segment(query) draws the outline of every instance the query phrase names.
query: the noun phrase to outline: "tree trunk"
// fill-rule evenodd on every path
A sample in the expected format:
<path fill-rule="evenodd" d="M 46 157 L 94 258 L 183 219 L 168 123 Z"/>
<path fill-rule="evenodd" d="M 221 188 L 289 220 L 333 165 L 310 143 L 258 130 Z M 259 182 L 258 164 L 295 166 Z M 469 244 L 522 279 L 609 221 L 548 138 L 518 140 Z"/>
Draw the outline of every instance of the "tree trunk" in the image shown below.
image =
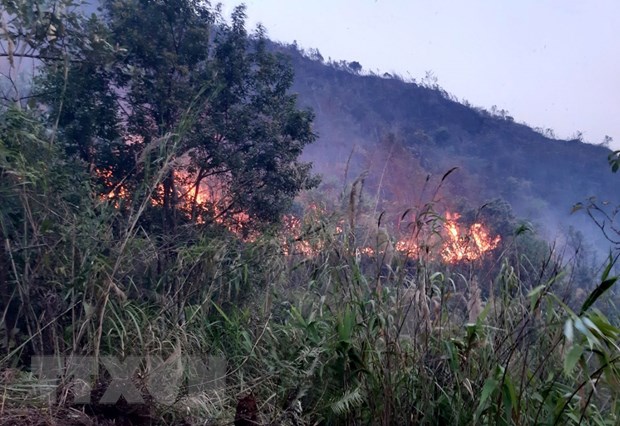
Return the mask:
<path fill-rule="evenodd" d="M 163 204 L 163 227 L 164 231 L 173 231 L 176 227 L 176 221 L 177 217 L 176 211 L 178 202 L 175 185 L 174 171 L 170 171 L 167 175 L 163 182 L 163 191 L 164 195 Z"/>

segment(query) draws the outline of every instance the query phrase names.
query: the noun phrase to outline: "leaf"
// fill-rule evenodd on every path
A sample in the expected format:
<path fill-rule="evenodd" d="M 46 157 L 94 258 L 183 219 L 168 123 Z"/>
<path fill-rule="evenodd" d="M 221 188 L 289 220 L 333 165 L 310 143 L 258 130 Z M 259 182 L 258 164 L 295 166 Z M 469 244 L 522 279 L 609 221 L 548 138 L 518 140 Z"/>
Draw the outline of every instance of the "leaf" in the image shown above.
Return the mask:
<path fill-rule="evenodd" d="M 233 325 L 232 321 L 229 318 L 225 313 L 220 307 L 220 306 L 213 301 L 211 301 L 212 304 L 218 312 L 224 319 L 229 325 Z"/>
<path fill-rule="evenodd" d="M 589 317 L 596 326 L 602 336 L 606 337 L 609 341 L 615 341 L 620 333 L 620 329 L 610 324 L 609 320 L 600 312 L 593 312 Z"/>
<path fill-rule="evenodd" d="M 516 389 L 509 375 L 506 375 L 504 381 L 502 389 L 504 405 L 505 405 L 506 418 L 510 418 L 512 413 L 513 407 L 515 407 L 517 403 Z"/>
<path fill-rule="evenodd" d="M 593 290 L 583 304 L 581 308 L 580 315 L 584 313 L 595 303 L 597 299 L 601 296 L 615 284 L 619 277 L 611 277 L 613 278 L 606 279 L 598 286 Z"/>
<path fill-rule="evenodd" d="M 498 384 L 498 381 L 494 378 L 490 378 L 486 380 L 481 393 L 480 405 L 484 404 L 484 403 L 497 388 Z"/>
<path fill-rule="evenodd" d="M 466 389 L 472 398 L 474 398 L 474 394 L 472 386 L 470 380 L 467 378 L 465 378 L 463 382 L 463 384 Z"/>
<path fill-rule="evenodd" d="M 599 340 L 595 337 L 587 326 L 581 318 L 576 318 L 574 322 L 574 324 L 575 328 L 585 335 L 588 341 L 591 350 L 596 345 L 600 344 Z"/>
<path fill-rule="evenodd" d="M 442 183 L 450 174 L 451 174 L 455 171 L 459 169 L 459 167 L 453 167 L 444 174 L 441 180 Z"/>
<path fill-rule="evenodd" d="M 536 287 L 529 292 L 527 296 L 530 298 L 531 308 L 533 310 L 539 298 L 535 296 L 541 293 L 541 292 L 546 286 L 546 284 L 543 284 Z"/>
<path fill-rule="evenodd" d="M 491 377 L 486 380 L 482 390 L 481 395 L 480 401 L 475 413 L 475 419 L 479 419 L 482 414 L 487 410 L 485 402 L 489 399 L 490 396 L 494 393 L 497 388 L 499 383 L 495 378 Z M 477 424 L 476 420 L 473 424 Z"/>
<path fill-rule="evenodd" d="M 91 318 L 94 315 L 95 311 L 95 306 L 88 303 L 89 302 L 84 301 L 83 303 L 83 307 L 85 315 L 87 320 Z"/>
<path fill-rule="evenodd" d="M 339 400 L 332 403 L 331 408 L 334 413 L 341 416 L 350 413 L 353 409 L 362 405 L 365 399 L 360 388 L 358 387 L 350 391 L 345 392 Z"/>
<path fill-rule="evenodd" d="M 382 218 L 383 218 L 386 212 L 384 211 L 382 211 L 379 217 L 377 222 L 377 226 L 380 227 L 381 225 Z"/>
<path fill-rule="evenodd" d="M 609 277 L 609 274 L 613 265 L 615 262 L 613 258 L 612 254 L 610 251 L 608 258 L 607 266 L 606 267 L 602 275 L 601 280 L 604 281 Z"/>
<path fill-rule="evenodd" d="M 355 322 L 355 314 L 348 307 L 343 314 L 341 320 L 338 324 L 338 331 L 340 342 L 349 345 L 351 344 L 351 339 Z"/>
<path fill-rule="evenodd" d="M 577 363 L 581 357 L 583 353 L 584 349 L 581 345 L 573 345 L 567 354 L 564 360 L 564 372 L 566 375 L 570 375 L 574 369 Z"/>
<path fill-rule="evenodd" d="M 492 305 L 491 303 L 486 303 L 482 311 L 478 316 L 477 321 L 476 319 L 476 324 L 480 326 L 487 316 L 490 311 L 490 309 Z"/>
<path fill-rule="evenodd" d="M 574 330 L 573 323 L 572 319 L 567 319 L 564 325 L 564 335 L 567 341 L 571 343 L 573 342 L 574 336 Z"/>
<path fill-rule="evenodd" d="M 583 209 L 584 207 L 583 203 L 579 202 L 574 205 L 573 206 L 571 210 L 571 214 L 572 214 Z"/>
<path fill-rule="evenodd" d="M 444 275 L 440 272 L 435 272 L 430 276 L 429 280 L 432 282 L 436 282 L 434 281 L 437 280 L 441 282 L 444 281 Z"/>
<path fill-rule="evenodd" d="M 598 327 L 592 321 L 589 317 L 586 316 L 582 318 L 584 324 L 590 331 L 595 333 L 600 336 L 602 334 L 601 333 Z"/>
<path fill-rule="evenodd" d="M 518 236 L 527 233 L 531 233 L 533 232 L 533 228 L 531 224 L 526 222 L 519 225 L 514 232 L 515 236 Z"/>

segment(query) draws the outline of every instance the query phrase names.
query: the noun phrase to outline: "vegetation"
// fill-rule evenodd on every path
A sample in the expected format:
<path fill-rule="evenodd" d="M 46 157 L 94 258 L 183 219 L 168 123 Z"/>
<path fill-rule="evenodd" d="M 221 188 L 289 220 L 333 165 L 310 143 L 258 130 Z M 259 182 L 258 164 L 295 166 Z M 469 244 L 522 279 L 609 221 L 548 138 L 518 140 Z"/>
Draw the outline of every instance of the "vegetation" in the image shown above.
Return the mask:
<path fill-rule="evenodd" d="M 106 20 L 84 20 L 69 7 L 47 8 L 45 2 L 2 1 L 8 20 L 2 32 L 11 64 L 24 54 L 39 61 L 41 73 L 28 95 L 15 85 L 0 110 L 0 239 L 1 385 L 0 424 L 148 424 L 576 424 L 616 425 L 620 416 L 620 330 L 613 317 L 614 256 L 593 282 L 586 257 L 564 258 L 515 218 L 506 202 L 497 199 L 477 209 L 449 197 L 453 169 L 438 178 L 410 175 L 422 182 L 414 196 L 383 175 L 393 203 L 379 203 L 382 188 L 363 188 L 368 176 L 346 169 L 355 178 L 336 191 L 332 181 L 291 201 L 303 189 L 316 185 L 308 165 L 297 160 L 303 147 L 312 141 L 312 114 L 298 109 L 288 90 L 293 76 L 284 59 L 270 52 L 260 34 L 246 35 L 242 7 L 236 10 L 229 25 L 217 18 L 217 11 L 192 0 L 158 1 L 106 1 Z M 111 355 L 122 361 L 134 356 L 141 360 L 123 386 L 140 389 L 141 403 L 102 401 L 114 378 L 105 364 Z M 86 383 L 71 369 L 58 368 L 58 385 L 43 381 L 36 361 L 47 354 L 68 360 L 86 356 L 98 369 Z M 187 359 L 225 358 L 221 386 L 205 389 L 195 384 L 208 374 L 194 371 Z M 387 136 L 381 143 L 391 150 L 394 170 L 404 170 L 405 151 Z M 445 210 L 458 208 L 463 236 Z M 452 235 L 462 256 L 446 256 Z M 437 129 L 436 141 L 448 141 L 450 129 Z M 399 213 L 399 224 L 383 209 Z M 482 221 L 486 233 L 473 235 Z M 575 247 L 581 247 L 581 237 L 574 232 Z"/>
<path fill-rule="evenodd" d="M 618 204 L 617 178 L 607 171 L 605 159 L 612 152 L 603 146 L 592 145 L 575 138 L 566 141 L 555 138 L 552 131 L 534 130 L 502 109 L 493 107 L 488 111 L 461 100 L 441 89 L 435 76 L 430 72 L 420 81 L 401 77 L 396 74 L 378 73 L 367 70 L 361 75 L 351 70 L 348 64 L 325 59 L 315 49 L 306 52 L 294 46 L 273 46 L 277 50 L 291 55 L 296 75 L 293 89 L 299 93 L 300 102 L 316 111 L 316 129 L 321 138 L 305 150 L 306 158 L 314 162 L 326 181 L 343 178 L 346 158 L 350 177 L 354 178 L 363 170 L 371 170 L 366 188 L 382 188 L 382 195 L 388 201 L 400 201 L 404 192 L 416 201 L 426 175 L 439 176 L 452 167 L 459 166 L 458 176 L 445 184 L 444 191 L 452 201 L 464 196 L 472 207 L 478 206 L 490 199 L 502 198 L 512 205 L 517 215 L 541 224 L 551 239 L 566 233 L 569 224 L 577 228 L 592 241 L 601 235 L 585 215 L 569 215 L 574 202 L 594 196 L 601 201 Z M 599 238 L 596 242 L 605 255 L 607 243 Z M 399 192 L 399 197 L 392 196 L 390 192 Z"/>
<path fill-rule="evenodd" d="M 289 206 L 292 198 L 302 189 L 314 186 L 318 182 L 310 173 L 310 165 L 297 160 L 304 146 L 316 139 L 310 128 L 312 113 L 295 108 L 295 97 L 286 93 L 292 82 L 292 70 L 281 56 L 267 52 L 263 35 L 260 31 L 250 38 L 244 28 L 244 8 L 237 8 L 229 25 L 201 1 L 169 1 L 161 3 L 137 1 L 104 1 L 104 20 L 94 17 L 85 21 L 69 9 L 72 2 L 64 1 L 52 12 L 43 12 L 46 2 L 35 3 L 32 10 L 14 6 L 31 2 L 5 2 L 11 14 L 7 36 L 10 45 L 18 46 L 7 54 L 12 62 L 23 56 L 21 46 L 36 45 L 35 50 L 27 55 L 41 61 L 41 72 L 34 90 L 28 97 L 46 105 L 50 128 L 57 130 L 57 142 L 68 154 L 88 164 L 102 191 L 122 200 L 124 204 L 135 204 L 132 196 L 153 171 L 146 166 L 153 160 L 144 156 L 166 156 L 170 161 L 163 184 L 152 195 L 161 217 L 157 224 L 169 231 L 187 219 L 241 226 L 240 219 L 249 216 L 254 227 L 274 222 Z M 182 132 L 182 137 L 171 137 L 165 145 L 161 139 L 174 132 Z M 34 24 L 43 30 L 27 31 Z"/>

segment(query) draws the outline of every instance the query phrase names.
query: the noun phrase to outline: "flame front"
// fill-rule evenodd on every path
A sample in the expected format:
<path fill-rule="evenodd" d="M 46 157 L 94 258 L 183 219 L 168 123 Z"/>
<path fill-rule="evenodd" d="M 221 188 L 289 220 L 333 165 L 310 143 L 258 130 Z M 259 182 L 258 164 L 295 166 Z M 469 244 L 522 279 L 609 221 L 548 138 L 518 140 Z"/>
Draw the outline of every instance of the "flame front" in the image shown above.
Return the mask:
<path fill-rule="evenodd" d="M 497 248 L 502 238 L 498 235 L 492 237 L 486 227 L 481 223 L 477 222 L 467 227 L 458 224 L 460 214 L 447 212 L 440 235 L 443 241 L 439 244 L 439 255 L 446 263 L 455 263 L 480 259 L 484 254 Z M 184 171 L 178 171 L 175 176 L 175 182 L 179 191 L 180 208 L 190 215 L 199 223 L 203 221 L 201 215 L 193 216 L 193 208 L 210 211 L 216 222 L 224 224 L 220 216 L 226 203 L 230 201 L 226 195 L 222 182 L 216 180 L 199 182 L 197 186 L 193 175 Z M 286 232 L 292 239 L 287 243 L 283 240 L 283 251 L 287 254 L 315 255 L 323 249 L 321 241 L 310 241 L 303 237 L 301 219 L 289 214 L 283 221 Z M 100 198 L 114 200 L 118 205 L 118 200 L 130 197 L 127 190 L 121 183 L 113 187 L 111 180 L 112 171 L 96 168 L 95 173 L 105 181 L 107 188 L 114 187 L 108 193 L 102 194 Z M 228 229 L 247 240 L 252 240 L 257 236 L 243 231 L 251 219 L 246 212 L 235 212 L 231 216 L 232 221 L 225 223 Z M 416 258 L 420 256 L 420 244 L 414 237 L 398 239 L 392 248 L 408 257 Z M 368 256 L 373 256 L 385 250 L 387 246 L 377 249 L 371 246 L 357 248 L 358 253 Z M 343 224 L 338 224 L 333 231 L 335 237 L 343 232 Z M 310 213 L 320 213 L 317 206 L 312 204 L 307 208 Z M 158 204 L 157 199 L 152 199 L 153 204 Z"/>
<path fill-rule="evenodd" d="M 447 213 L 445 221 L 439 233 L 441 240 L 436 246 L 438 251 L 433 251 L 442 260 L 447 263 L 457 263 L 463 261 L 472 261 L 482 258 L 484 254 L 497 248 L 502 238 L 498 235 L 492 237 L 487 227 L 481 223 L 475 223 L 469 226 L 463 226 L 458 223 L 460 215 L 456 213 Z M 294 243 L 287 245 L 284 251 L 287 255 L 295 253 L 307 256 L 313 256 L 317 254 L 323 249 L 321 240 L 312 242 L 301 237 L 301 221 L 293 215 L 285 217 L 284 226 L 287 233 L 294 238 Z M 414 238 L 401 238 L 394 243 L 393 249 L 410 258 L 417 258 L 421 255 L 420 250 L 425 247 L 429 248 L 428 244 L 421 244 Z M 369 245 L 356 248 L 358 254 L 371 257 L 378 256 L 385 251 L 387 246 L 381 244 L 377 247 Z M 342 226 L 338 224 L 333 231 L 334 238 L 343 232 Z"/>
<path fill-rule="evenodd" d="M 465 260 L 472 261 L 480 258 L 485 253 L 498 247 L 502 237 L 498 235 L 492 238 L 484 225 L 480 223 L 474 223 L 467 230 L 459 226 L 457 222 L 461 215 L 455 214 L 447 213 L 445 222 L 446 236 L 441 253 L 443 260 L 450 263 L 454 263 Z"/>

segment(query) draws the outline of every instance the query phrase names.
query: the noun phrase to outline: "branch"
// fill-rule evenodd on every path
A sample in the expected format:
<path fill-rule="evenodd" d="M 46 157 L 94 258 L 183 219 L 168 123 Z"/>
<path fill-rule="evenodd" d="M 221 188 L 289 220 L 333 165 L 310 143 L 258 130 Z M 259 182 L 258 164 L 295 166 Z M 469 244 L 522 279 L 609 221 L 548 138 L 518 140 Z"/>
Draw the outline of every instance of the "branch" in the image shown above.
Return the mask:
<path fill-rule="evenodd" d="M 43 61 L 67 61 L 71 63 L 81 63 L 85 62 L 84 60 L 74 59 L 68 59 L 61 57 L 42 55 L 38 54 L 34 54 L 22 53 L 0 53 L 0 57 L 9 57 L 28 58 L 35 59 Z"/>

